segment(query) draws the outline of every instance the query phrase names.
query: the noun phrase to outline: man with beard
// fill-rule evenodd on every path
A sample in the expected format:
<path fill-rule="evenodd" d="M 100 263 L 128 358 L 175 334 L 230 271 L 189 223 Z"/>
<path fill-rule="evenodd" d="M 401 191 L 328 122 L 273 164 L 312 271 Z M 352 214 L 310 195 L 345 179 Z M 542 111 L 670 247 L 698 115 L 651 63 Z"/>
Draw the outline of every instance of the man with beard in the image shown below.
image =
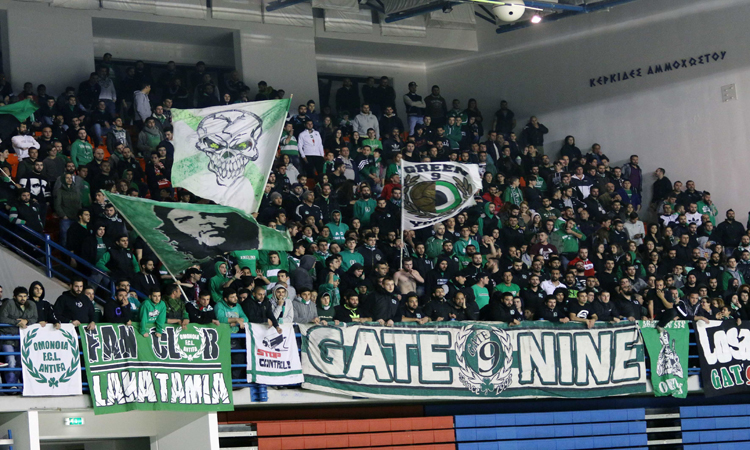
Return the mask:
<path fill-rule="evenodd" d="M 616 306 L 622 317 L 626 317 L 630 321 L 641 320 L 642 316 L 642 298 L 632 290 L 630 281 L 627 277 L 623 277 L 619 283 L 619 295 L 616 304 Z"/>
<path fill-rule="evenodd" d="M 153 260 L 149 258 L 142 258 L 140 262 L 140 272 L 135 274 L 132 284 L 133 288 L 142 293 L 151 292 L 152 288 L 159 286 L 159 281 L 158 274 L 154 276 L 155 264 Z M 189 291 L 189 287 L 185 286 L 186 291 Z M 193 268 L 192 268 L 187 271 L 198 270 Z M 199 269 L 197 274 L 200 274 Z"/>
<path fill-rule="evenodd" d="M 95 329 L 95 312 L 93 304 L 83 293 L 84 289 L 84 282 L 82 278 L 74 277 L 71 281 L 70 290 L 62 294 L 56 301 L 54 305 L 54 311 L 57 318 L 63 323 L 70 323 L 77 327 L 81 324 L 88 324 L 86 329 L 91 330 Z"/>
<path fill-rule="evenodd" d="M 277 320 L 273 313 L 273 307 L 266 295 L 267 291 L 265 287 L 257 286 L 252 290 L 252 298 L 247 300 L 240 305 L 250 323 L 254 323 L 265 324 L 276 329 L 280 335 L 282 332 Z"/>
<path fill-rule="evenodd" d="M 351 290 L 344 293 L 345 302 L 339 305 L 334 308 L 334 320 L 345 323 L 349 323 L 353 322 L 358 323 L 364 323 L 372 321 L 372 318 L 370 312 L 359 306 L 359 296 L 355 291 Z"/>
<path fill-rule="evenodd" d="M 540 279 L 538 275 L 533 274 L 529 276 L 529 283 L 527 287 L 522 290 L 520 296 L 523 301 L 524 307 L 533 311 L 536 316 L 544 305 L 544 301 L 547 296 L 546 292 L 540 287 L 541 283 Z"/>
<path fill-rule="evenodd" d="M 510 326 L 514 326 L 519 325 L 521 320 L 523 317 L 522 313 L 515 308 L 513 294 L 509 292 L 494 292 L 490 304 L 485 308 L 488 308 L 488 319 L 491 321 L 507 323 Z"/>
<path fill-rule="evenodd" d="M 16 287 L 13 292 L 13 299 L 5 302 L 0 310 L 0 323 L 9 325 L 8 327 L 0 328 L 0 334 L 5 335 L 16 335 L 20 334 L 19 329 L 37 323 L 38 319 L 38 315 L 35 302 L 28 302 L 28 290 L 24 287 Z M 18 352 L 20 344 L 16 341 L 3 341 L 0 347 L 6 354 L 4 367 L 9 367 L 12 369 L 20 365 L 20 357 L 17 355 L 10 355 L 7 353 Z M 19 378 L 18 372 L 13 371 L 9 371 L 4 374 L 4 381 L 9 384 L 16 384 Z"/>
<path fill-rule="evenodd" d="M 417 294 L 414 292 L 410 292 L 405 295 L 406 299 L 402 306 L 399 307 L 397 314 L 400 322 L 410 322 L 417 323 L 422 325 L 431 321 L 430 317 L 425 314 L 422 307 L 419 306 L 419 300 Z"/>
<path fill-rule="evenodd" d="M 114 300 L 107 302 L 104 308 L 104 322 L 109 323 L 116 323 L 120 324 L 131 325 L 131 314 L 134 314 L 131 308 L 128 297 L 128 292 L 123 289 L 116 289 Z"/>

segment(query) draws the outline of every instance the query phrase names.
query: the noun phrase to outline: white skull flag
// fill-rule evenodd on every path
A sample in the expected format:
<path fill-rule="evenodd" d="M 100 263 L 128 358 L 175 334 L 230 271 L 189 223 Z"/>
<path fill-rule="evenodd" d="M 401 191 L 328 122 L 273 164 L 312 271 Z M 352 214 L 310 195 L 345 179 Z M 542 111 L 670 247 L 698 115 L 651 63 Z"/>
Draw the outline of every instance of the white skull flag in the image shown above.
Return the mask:
<path fill-rule="evenodd" d="M 273 163 L 286 116 L 289 109 L 290 99 L 242 103 L 190 110 L 172 109 L 174 133 L 174 162 L 171 181 L 174 186 L 185 188 L 200 197 L 212 200 L 219 204 L 236 208 L 250 214 L 257 211 Z"/>

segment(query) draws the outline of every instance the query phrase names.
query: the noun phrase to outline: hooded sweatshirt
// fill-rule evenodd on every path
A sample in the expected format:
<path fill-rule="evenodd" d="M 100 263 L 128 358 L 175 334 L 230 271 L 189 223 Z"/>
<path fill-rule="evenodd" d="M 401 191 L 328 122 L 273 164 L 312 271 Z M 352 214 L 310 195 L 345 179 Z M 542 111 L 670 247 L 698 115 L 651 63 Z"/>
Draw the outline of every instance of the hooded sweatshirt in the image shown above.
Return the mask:
<path fill-rule="evenodd" d="M 335 307 L 329 303 L 328 306 L 322 306 L 319 301 L 317 308 L 317 315 L 321 320 L 332 321 L 334 317 L 335 313 Z"/>
<path fill-rule="evenodd" d="M 239 304 L 235 304 L 231 306 L 222 299 L 216 303 L 216 317 L 218 322 L 228 324 L 228 318 L 242 318 L 246 323 L 249 322 L 248 318 Z M 232 333 L 237 333 L 239 330 L 239 326 L 233 324 L 230 328 Z"/>
<path fill-rule="evenodd" d="M 272 294 L 272 299 L 271 301 L 273 314 L 277 319 L 279 324 L 293 324 L 295 320 L 294 307 L 293 302 L 285 298 L 283 303 L 280 305 L 277 303 L 275 294 L 279 287 L 278 285 L 274 290 Z"/>
<path fill-rule="evenodd" d="M 300 261 L 300 266 L 291 273 L 291 283 L 298 291 L 302 288 L 306 288 L 312 290 L 314 289 L 313 282 L 314 280 L 311 272 L 315 264 L 315 257 L 311 255 L 304 255 Z"/>
<path fill-rule="evenodd" d="M 45 300 L 45 296 L 46 292 L 42 283 L 38 281 L 34 281 L 29 288 L 29 299 L 33 301 L 36 305 L 38 317 L 38 322 L 47 322 L 53 324 L 60 323 L 54 312 L 53 307 L 49 302 Z M 41 286 L 42 294 L 39 300 L 33 300 L 32 294 L 35 286 Z"/>
<path fill-rule="evenodd" d="M 338 243 L 343 246 L 345 243 L 345 234 L 349 229 L 348 225 L 342 223 L 340 219 L 338 223 L 333 221 L 325 225 L 330 229 L 332 238 L 334 242 Z M 332 215 L 337 212 L 341 214 L 340 210 L 335 210 L 330 214 Z"/>
<path fill-rule="evenodd" d="M 220 261 L 215 263 L 214 267 L 216 275 L 210 279 L 209 284 L 211 295 L 213 301 L 218 304 L 222 299 L 222 294 L 223 290 L 222 285 L 229 281 L 229 277 L 226 275 L 222 275 L 220 269 L 220 265 L 227 265 L 227 263 L 223 261 Z M 227 270 L 227 274 L 230 272 Z"/>

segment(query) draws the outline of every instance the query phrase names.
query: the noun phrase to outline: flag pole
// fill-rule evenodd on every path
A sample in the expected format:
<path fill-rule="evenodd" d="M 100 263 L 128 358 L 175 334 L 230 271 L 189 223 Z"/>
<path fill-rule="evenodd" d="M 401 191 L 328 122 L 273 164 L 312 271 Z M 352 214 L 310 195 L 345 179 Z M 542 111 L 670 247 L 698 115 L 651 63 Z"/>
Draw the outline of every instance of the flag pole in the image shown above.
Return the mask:
<path fill-rule="evenodd" d="M 400 250 L 400 270 L 403 269 L 404 251 L 406 245 L 404 239 L 404 182 L 403 177 L 404 173 L 403 166 L 403 155 L 400 164 L 400 179 L 402 186 L 402 196 L 400 208 L 401 208 L 400 226 L 401 230 L 401 243 L 402 247 Z"/>

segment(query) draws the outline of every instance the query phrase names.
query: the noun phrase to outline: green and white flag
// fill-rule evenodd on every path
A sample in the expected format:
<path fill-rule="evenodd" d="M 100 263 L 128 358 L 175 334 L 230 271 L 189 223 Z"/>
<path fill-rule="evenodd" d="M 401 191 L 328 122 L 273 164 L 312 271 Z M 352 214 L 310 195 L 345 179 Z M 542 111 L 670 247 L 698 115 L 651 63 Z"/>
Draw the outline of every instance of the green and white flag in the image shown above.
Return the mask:
<path fill-rule="evenodd" d="M 78 338 L 75 328 L 72 324 L 62 324 L 58 331 L 52 324 L 47 324 L 44 328 L 37 324 L 20 329 L 21 347 L 21 357 L 23 373 L 23 396 L 54 396 L 81 395 L 82 391 L 80 358 L 79 353 Z"/>
<path fill-rule="evenodd" d="M 273 164 L 290 103 L 289 99 L 242 103 L 190 110 L 172 109 L 174 136 L 174 161 L 171 178 L 174 187 L 182 187 L 203 198 L 209 199 L 219 204 L 234 207 L 250 214 L 258 211 L 263 192 Z"/>
<path fill-rule="evenodd" d="M 666 325 L 660 334 L 656 328 L 656 321 L 639 321 L 639 326 L 650 359 L 650 377 L 655 396 L 671 396 L 679 398 L 686 398 L 688 393 L 688 373 L 687 368 L 689 349 L 689 322 L 673 320 Z"/>
<path fill-rule="evenodd" d="M 97 324 L 95 329 L 90 331 L 81 325 L 80 332 L 91 398 L 95 415 L 116 413 L 134 410 L 165 410 L 191 412 L 200 411 L 233 411 L 231 371 L 231 359 L 230 330 L 227 325 L 196 325 L 191 323 L 185 328 L 168 326 L 160 336 L 152 326 L 149 330 L 141 330 L 139 324 Z M 147 338 L 141 334 L 145 331 L 149 333 Z"/>
<path fill-rule="evenodd" d="M 209 205 L 185 203 L 159 202 L 133 197 L 105 193 L 108 200 L 112 203 L 122 216 L 145 241 L 172 274 L 176 274 L 194 265 L 206 262 L 219 255 L 232 251 L 256 249 L 263 250 L 292 251 L 292 243 L 288 232 L 281 232 L 259 224 L 252 216 L 234 208 L 218 205 Z"/>
<path fill-rule="evenodd" d="M 468 207 L 475 205 L 474 194 L 482 186 L 477 164 L 466 165 L 454 162 L 412 163 L 403 161 L 403 214 L 404 228 L 413 230 L 428 227 L 455 216 Z"/>

